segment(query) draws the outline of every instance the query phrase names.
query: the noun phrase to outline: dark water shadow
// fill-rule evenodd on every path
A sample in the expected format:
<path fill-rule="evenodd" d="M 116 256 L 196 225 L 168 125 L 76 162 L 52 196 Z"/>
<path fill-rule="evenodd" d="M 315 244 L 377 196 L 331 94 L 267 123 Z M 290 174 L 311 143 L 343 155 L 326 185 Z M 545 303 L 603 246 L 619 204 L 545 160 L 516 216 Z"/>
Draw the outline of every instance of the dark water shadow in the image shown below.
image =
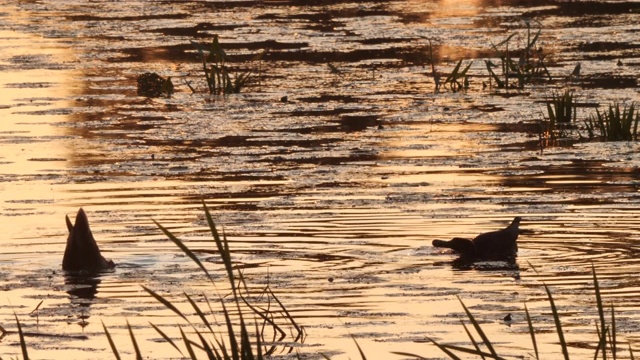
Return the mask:
<path fill-rule="evenodd" d="M 98 288 L 101 283 L 101 278 L 102 274 L 90 274 L 75 272 L 66 272 L 64 278 L 65 286 L 70 289 L 66 291 L 69 296 L 70 308 L 73 314 L 74 321 L 83 328 L 89 324 L 88 320 L 90 317 L 90 308 L 96 298 L 98 292 Z"/>
<path fill-rule="evenodd" d="M 484 272 L 501 271 L 508 271 L 510 276 L 516 279 L 520 279 L 520 266 L 517 261 L 517 257 L 511 257 L 506 259 L 486 260 L 481 260 L 463 256 L 459 256 L 449 261 L 434 262 L 434 266 L 451 266 L 452 269 L 460 271 L 470 271 L 472 270 Z"/>

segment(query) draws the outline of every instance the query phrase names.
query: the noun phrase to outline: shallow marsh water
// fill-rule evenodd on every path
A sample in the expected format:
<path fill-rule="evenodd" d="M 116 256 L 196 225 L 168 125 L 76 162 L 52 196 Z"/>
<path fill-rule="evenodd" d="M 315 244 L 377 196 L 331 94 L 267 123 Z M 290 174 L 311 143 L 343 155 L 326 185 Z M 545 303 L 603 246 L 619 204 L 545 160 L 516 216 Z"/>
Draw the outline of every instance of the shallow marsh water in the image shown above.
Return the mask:
<path fill-rule="evenodd" d="M 178 319 L 140 289 L 142 284 L 189 308 L 183 294 L 216 296 L 213 288 L 191 262 L 160 233 L 152 219 L 168 227 L 202 255 L 222 287 L 224 275 L 206 227 L 201 202 L 203 198 L 231 241 L 234 260 L 243 266 L 248 282 L 258 288 L 268 283 L 307 332 L 304 344 L 283 343 L 279 354 L 286 356 L 292 347 L 304 357 L 358 358 L 351 333 L 370 359 L 389 358 L 390 351 L 409 351 L 428 357 L 441 357 L 440 351 L 426 342 L 426 337 L 466 345 L 459 295 L 505 354 L 528 358 L 532 352 L 522 305 L 526 302 L 536 324 L 545 357 L 561 357 L 542 281 L 550 286 L 560 307 L 572 354 L 591 357 L 596 340 L 591 265 L 597 269 L 606 302 L 615 304 L 620 339 L 639 351 L 640 187 L 638 143 L 569 142 L 540 151 L 536 128 L 544 110 L 543 100 L 564 87 L 575 88 L 584 104 L 639 101 L 637 81 L 640 68 L 638 2 L 466 1 L 99 2 L 2 2 L 0 17 L 0 201 L 0 222 L 6 234 L 0 248 L 0 326 L 15 330 L 15 312 L 28 332 L 58 335 L 26 337 L 33 358 L 112 358 L 102 326 L 105 322 L 122 351 L 133 352 L 125 322 L 130 322 L 145 354 L 155 359 L 180 357 L 147 323 L 152 322 L 178 338 Z M 525 21 L 542 30 L 541 40 L 553 80 L 506 92 L 482 89 L 488 78 L 483 59 L 496 58 L 489 43 L 497 44 L 515 31 L 514 44 L 526 43 Z M 431 247 L 431 239 L 468 236 L 507 225 L 514 216 L 524 217 L 517 264 L 485 263 L 463 268 L 454 264 L 455 256 Z M 117 270 L 82 284 L 59 271 L 65 238 L 64 216 L 83 206 L 104 253 L 118 264 Z M 261 81 L 225 98 L 205 96 L 197 55 L 189 41 L 209 42 L 216 33 L 237 68 L 254 70 Z M 432 39 L 439 72 L 451 71 L 459 59 L 474 60 L 469 91 L 435 93 L 428 60 L 428 39 Z M 173 78 L 177 92 L 169 99 L 136 97 L 136 77 L 149 70 Z M 0 340 L 0 354 L 15 355 L 20 351 L 15 332 Z M 571 83 L 565 80 L 579 61 L 583 77 Z M 261 61 L 250 61 L 257 53 L 269 49 Z M 192 95 L 184 79 L 202 91 Z M 580 108 L 579 117 L 585 118 L 593 108 Z M 333 75 L 328 62 L 342 72 Z M 513 323 L 501 320 L 510 312 Z"/>

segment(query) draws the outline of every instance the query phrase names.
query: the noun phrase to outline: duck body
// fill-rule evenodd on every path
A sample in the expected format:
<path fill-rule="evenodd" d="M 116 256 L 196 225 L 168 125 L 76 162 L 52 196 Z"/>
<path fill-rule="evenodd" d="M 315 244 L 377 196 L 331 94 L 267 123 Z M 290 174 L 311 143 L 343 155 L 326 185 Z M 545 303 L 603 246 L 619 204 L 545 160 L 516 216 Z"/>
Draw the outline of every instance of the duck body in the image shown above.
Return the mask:
<path fill-rule="evenodd" d="M 520 217 L 515 217 L 511 224 L 503 229 L 480 234 L 471 240 L 469 239 L 456 237 L 448 241 L 438 240 L 433 240 L 432 246 L 452 249 L 466 259 L 489 260 L 496 260 L 512 258 L 517 255 L 517 240 L 519 233 L 519 226 L 521 219 Z"/>
<path fill-rule="evenodd" d="M 113 261 L 107 260 L 102 256 L 95 239 L 92 234 L 86 214 L 81 207 L 76 216 L 75 224 L 72 224 L 68 216 L 66 216 L 66 223 L 69 233 L 62 263 L 63 270 L 68 271 L 84 271 L 93 273 L 115 268 Z"/>

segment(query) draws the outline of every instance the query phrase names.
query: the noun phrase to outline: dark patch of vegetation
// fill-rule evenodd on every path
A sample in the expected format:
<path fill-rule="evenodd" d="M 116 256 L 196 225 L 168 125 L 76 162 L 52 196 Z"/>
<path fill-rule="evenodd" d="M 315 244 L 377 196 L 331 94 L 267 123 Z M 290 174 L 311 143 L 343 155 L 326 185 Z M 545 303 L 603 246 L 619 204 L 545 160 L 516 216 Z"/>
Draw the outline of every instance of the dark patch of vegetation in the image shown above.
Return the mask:
<path fill-rule="evenodd" d="M 543 132 L 542 137 L 552 141 L 558 138 L 566 136 L 566 131 L 576 120 L 576 113 L 577 105 L 573 91 L 567 90 L 561 95 L 555 93 L 551 95 L 553 97 L 546 102 L 547 116 L 542 124 Z"/>
<path fill-rule="evenodd" d="M 431 75 L 433 79 L 435 88 L 434 87 L 434 92 L 439 92 L 442 87 L 448 86 L 451 91 L 455 93 L 459 91 L 469 89 L 469 77 L 467 73 L 473 63 L 471 62 L 461 70 L 462 63 L 462 59 L 458 61 L 452 72 L 448 74 L 444 81 L 442 79 L 442 74 L 436 69 L 431 40 L 429 40 L 428 54 L 429 54 L 428 58 L 431 66 Z"/>
<path fill-rule="evenodd" d="M 555 141 L 561 138 L 570 137 L 571 132 L 577 132 L 579 138 L 585 138 L 579 131 L 578 122 L 576 111 L 578 107 L 596 107 L 596 113 L 590 115 L 584 120 L 581 129 L 587 132 L 586 140 L 615 141 L 633 141 L 638 140 L 638 125 L 640 121 L 640 113 L 636 109 L 634 102 L 628 106 L 617 103 L 610 104 L 607 110 L 600 112 L 596 104 L 582 104 L 577 102 L 573 91 L 566 90 L 562 95 L 554 93 L 546 103 L 547 115 L 540 124 L 540 149 L 553 145 Z"/>
<path fill-rule="evenodd" d="M 598 137 L 606 141 L 633 141 L 638 139 L 638 124 L 640 121 L 640 112 L 637 111 L 633 102 L 628 106 L 621 107 L 620 103 L 615 103 L 608 106 L 608 110 L 601 113 L 597 108 L 595 115 L 591 115 L 585 122 L 589 138 L 592 139 Z"/>
<path fill-rule="evenodd" d="M 224 95 L 238 93 L 253 79 L 253 71 L 246 71 L 242 72 L 236 71 L 232 77 L 232 71 L 227 64 L 227 56 L 226 51 L 221 47 L 217 34 L 208 47 L 192 41 L 192 45 L 196 48 L 200 57 L 202 64 L 202 72 L 210 95 Z M 261 59 L 263 54 L 260 54 L 253 59 L 257 61 Z M 188 82 L 186 83 L 193 92 L 197 92 Z"/>
<path fill-rule="evenodd" d="M 144 96 L 149 98 L 166 97 L 170 97 L 173 93 L 174 87 L 170 77 L 166 78 L 166 79 L 155 73 L 147 72 L 137 77 L 137 96 Z"/>
<path fill-rule="evenodd" d="M 532 35 L 530 23 L 526 22 L 526 28 L 527 32 L 526 37 L 526 46 L 522 49 L 510 49 L 509 44 L 510 40 L 519 33 L 513 33 L 504 40 L 497 44 L 492 44 L 493 49 L 497 54 L 500 60 L 500 65 L 495 64 L 489 60 L 485 60 L 485 64 L 490 76 L 490 82 L 489 87 L 492 88 L 492 82 L 495 82 L 498 88 L 504 88 L 517 87 L 521 89 L 527 84 L 546 79 L 551 81 L 551 76 L 545 64 L 545 59 L 546 55 L 542 49 L 536 46 L 541 33 L 541 29 Z M 497 68 L 501 70 L 500 76 L 493 70 Z M 511 79 L 517 80 L 517 85 L 509 82 Z"/>

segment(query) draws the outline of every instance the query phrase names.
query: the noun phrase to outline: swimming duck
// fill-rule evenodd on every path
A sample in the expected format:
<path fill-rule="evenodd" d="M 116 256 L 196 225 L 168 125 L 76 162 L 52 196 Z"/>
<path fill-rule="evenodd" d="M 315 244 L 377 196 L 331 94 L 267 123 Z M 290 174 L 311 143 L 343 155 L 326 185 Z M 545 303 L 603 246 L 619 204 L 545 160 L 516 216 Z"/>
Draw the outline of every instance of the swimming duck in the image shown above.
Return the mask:
<path fill-rule="evenodd" d="M 81 207 L 76 215 L 75 225 L 72 224 L 68 216 L 66 216 L 66 223 L 69 233 L 62 264 L 63 270 L 70 271 L 78 271 L 97 272 L 114 268 L 115 264 L 111 260 L 107 260 L 102 256 L 90 229 L 88 219 L 84 211 Z"/>
<path fill-rule="evenodd" d="M 484 233 L 477 236 L 472 240 L 456 237 L 448 241 L 438 240 L 433 240 L 433 246 L 438 247 L 450 248 L 460 254 L 460 256 L 469 259 L 503 259 L 515 257 L 517 253 L 517 240 L 519 233 L 519 225 L 522 217 L 515 217 L 511 224 L 505 228 L 500 230 Z"/>

